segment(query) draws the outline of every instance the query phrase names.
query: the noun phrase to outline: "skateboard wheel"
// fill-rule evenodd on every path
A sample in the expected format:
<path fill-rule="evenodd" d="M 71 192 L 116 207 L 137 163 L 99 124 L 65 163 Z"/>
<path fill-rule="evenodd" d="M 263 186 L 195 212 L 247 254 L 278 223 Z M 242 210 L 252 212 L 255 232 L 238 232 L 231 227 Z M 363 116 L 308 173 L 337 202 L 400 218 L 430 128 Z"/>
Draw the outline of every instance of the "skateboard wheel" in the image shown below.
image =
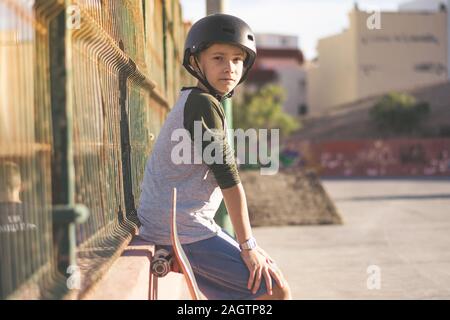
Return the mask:
<path fill-rule="evenodd" d="M 157 277 L 163 277 L 167 275 L 171 270 L 172 262 L 172 256 L 168 251 L 163 249 L 160 249 L 156 251 L 151 263 L 151 273 Z"/>

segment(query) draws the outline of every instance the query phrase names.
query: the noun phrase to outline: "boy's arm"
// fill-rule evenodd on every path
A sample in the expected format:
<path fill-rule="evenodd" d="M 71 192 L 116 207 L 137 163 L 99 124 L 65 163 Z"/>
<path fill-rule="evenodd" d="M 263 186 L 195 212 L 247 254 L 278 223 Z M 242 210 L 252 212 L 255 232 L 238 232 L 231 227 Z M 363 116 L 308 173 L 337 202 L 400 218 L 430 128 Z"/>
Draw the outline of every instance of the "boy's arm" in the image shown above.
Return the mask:
<path fill-rule="evenodd" d="M 248 212 L 247 202 L 245 194 L 242 184 L 243 183 L 239 183 L 232 187 L 225 189 L 221 189 L 224 198 L 225 204 L 235 231 L 237 240 L 240 244 L 251 238 L 252 234 L 250 222 Z"/>

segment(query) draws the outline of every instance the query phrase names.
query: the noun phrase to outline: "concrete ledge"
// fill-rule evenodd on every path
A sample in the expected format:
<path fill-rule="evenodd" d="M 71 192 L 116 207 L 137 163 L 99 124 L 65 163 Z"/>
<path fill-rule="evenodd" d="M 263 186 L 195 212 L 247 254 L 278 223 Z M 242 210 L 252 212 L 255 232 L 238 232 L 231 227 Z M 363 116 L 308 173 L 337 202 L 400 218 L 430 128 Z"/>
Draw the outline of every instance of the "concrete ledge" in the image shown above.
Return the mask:
<path fill-rule="evenodd" d="M 158 287 L 157 292 L 158 300 L 191 300 L 191 298 L 186 284 L 183 275 L 179 273 L 170 272 L 169 274 L 162 278 L 158 278 Z"/>
<path fill-rule="evenodd" d="M 171 272 L 165 278 L 157 278 L 152 276 L 150 272 L 150 263 L 155 251 L 154 246 L 135 236 L 117 260 L 113 263 L 111 267 L 103 277 L 87 295 L 84 299 L 89 300 L 148 300 L 163 299 L 168 300 L 189 299 L 189 294 L 182 275 Z"/>

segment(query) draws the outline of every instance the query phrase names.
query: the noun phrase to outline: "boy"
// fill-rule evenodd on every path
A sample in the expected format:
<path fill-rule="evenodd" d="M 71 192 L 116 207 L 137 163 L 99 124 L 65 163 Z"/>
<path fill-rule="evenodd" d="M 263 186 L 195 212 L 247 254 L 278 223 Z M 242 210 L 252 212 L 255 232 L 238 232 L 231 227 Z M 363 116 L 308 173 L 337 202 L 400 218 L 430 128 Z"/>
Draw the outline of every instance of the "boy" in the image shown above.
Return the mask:
<path fill-rule="evenodd" d="M 234 16 L 222 14 L 214 14 L 201 19 L 192 26 L 186 38 L 183 66 L 199 81 L 197 87 L 182 88 L 179 98 L 162 127 L 145 171 L 138 214 L 141 224 L 140 237 L 170 251 L 170 224 L 171 190 L 177 187 L 177 222 L 179 238 L 185 252 L 190 261 L 200 289 L 208 299 L 290 299 L 289 287 L 274 262 L 256 243 L 251 231 L 245 194 L 239 176 L 232 149 L 226 141 L 227 124 L 220 101 L 232 95 L 235 87 L 244 80 L 256 57 L 254 34 L 245 22 Z M 236 233 L 237 241 L 223 231 L 214 221 L 214 216 L 223 198 Z M 189 142 L 188 154 L 180 155 L 178 144 L 184 133 L 188 134 Z M 208 150 L 214 150 L 213 161 L 207 161 Z M 195 160 L 199 155 L 203 155 L 200 162 Z M 208 135 L 209 139 L 201 138 Z"/>

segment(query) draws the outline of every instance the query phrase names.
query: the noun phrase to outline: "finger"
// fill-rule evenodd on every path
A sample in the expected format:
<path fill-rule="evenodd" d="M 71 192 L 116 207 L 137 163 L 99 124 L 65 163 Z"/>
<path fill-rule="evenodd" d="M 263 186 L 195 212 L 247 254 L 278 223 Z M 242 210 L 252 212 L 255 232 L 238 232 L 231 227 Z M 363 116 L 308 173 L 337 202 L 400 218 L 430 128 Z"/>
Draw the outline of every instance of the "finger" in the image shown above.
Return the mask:
<path fill-rule="evenodd" d="M 255 294 L 256 293 L 260 286 L 262 273 L 262 269 L 260 266 L 257 270 L 256 274 L 255 281 L 253 288 L 253 294 Z"/>
<path fill-rule="evenodd" d="M 269 272 L 270 268 L 268 267 L 266 268 L 264 268 L 264 279 L 265 277 L 267 291 L 269 295 L 272 295 L 272 279 Z"/>
<path fill-rule="evenodd" d="M 280 288 L 284 288 L 284 281 L 279 271 L 276 267 L 272 266 L 270 268 L 269 266 L 269 271 Z"/>
<path fill-rule="evenodd" d="M 248 282 L 248 286 L 247 286 L 250 291 L 253 285 L 256 273 L 256 269 L 254 267 L 250 267 L 252 268 L 248 270 L 250 270 L 250 274 Z"/>

